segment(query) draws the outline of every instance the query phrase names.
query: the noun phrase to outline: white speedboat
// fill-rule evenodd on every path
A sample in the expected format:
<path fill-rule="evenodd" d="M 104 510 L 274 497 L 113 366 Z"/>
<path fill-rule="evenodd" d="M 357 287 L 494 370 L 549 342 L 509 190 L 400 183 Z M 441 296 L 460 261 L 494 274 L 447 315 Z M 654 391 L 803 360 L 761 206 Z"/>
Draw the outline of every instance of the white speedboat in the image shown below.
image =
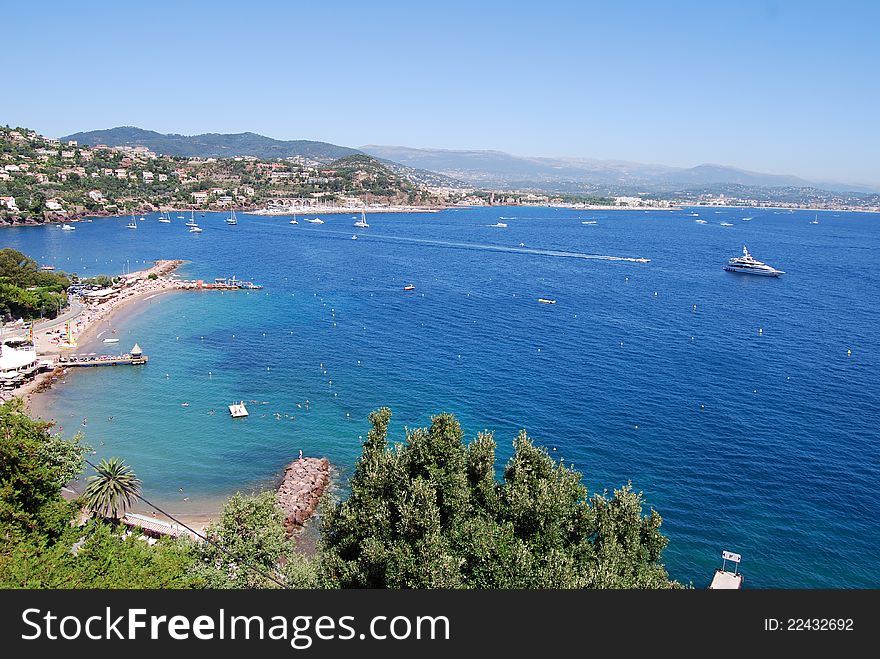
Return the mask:
<path fill-rule="evenodd" d="M 594 220 L 591 220 L 587 221 L 582 221 L 581 224 L 584 225 L 596 225 L 597 223 L 598 222 Z"/>
<path fill-rule="evenodd" d="M 506 228 L 509 226 L 505 223 L 499 222 L 498 223 L 488 226 L 495 228 Z"/>
<path fill-rule="evenodd" d="M 735 226 L 731 223 L 725 222 L 721 222 L 719 226 L 730 227 Z"/>
<path fill-rule="evenodd" d="M 352 235 L 351 238 L 351 240 L 357 240 L 358 238 L 358 236 L 356 235 Z"/>
<path fill-rule="evenodd" d="M 731 272 L 777 277 L 785 272 L 778 270 L 767 264 L 754 259 L 744 244 L 742 256 L 730 258 L 727 264 L 723 266 L 724 270 Z"/>
<path fill-rule="evenodd" d="M 189 232 L 192 233 L 200 233 L 203 231 L 199 226 L 195 225 L 190 227 Z"/>
<path fill-rule="evenodd" d="M 314 224 L 324 224 L 324 221 L 319 218 L 315 218 L 313 219 L 305 219 L 306 222 Z"/>
<path fill-rule="evenodd" d="M 71 231 L 75 230 L 75 227 L 71 225 L 65 224 L 64 223 L 61 227 L 62 230 L 67 231 Z"/>
<path fill-rule="evenodd" d="M 698 219 L 694 221 L 696 222 L 695 223 L 704 225 L 708 223 L 707 222 L 706 220 Z"/>

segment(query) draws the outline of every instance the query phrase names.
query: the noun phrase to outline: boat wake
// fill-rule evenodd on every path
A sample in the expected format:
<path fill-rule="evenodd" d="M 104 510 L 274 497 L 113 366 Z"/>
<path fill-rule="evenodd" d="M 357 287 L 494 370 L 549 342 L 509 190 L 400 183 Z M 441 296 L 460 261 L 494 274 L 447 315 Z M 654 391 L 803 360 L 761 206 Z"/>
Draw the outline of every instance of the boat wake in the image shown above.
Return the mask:
<path fill-rule="evenodd" d="M 491 251 L 562 258 L 572 258 L 588 260 L 615 261 L 642 263 L 648 263 L 651 259 L 624 256 L 591 254 L 587 253 L 548 249 L 509 246 L 490 244 L 468 243 L 385 235 L 372 233 L 368 236 L 370 241 L 383 242 L 401 242 L 446 248 L 457 249 Z M 320 233 L 331 233 L 341 235 L 340 232 L 323 231 Z"/>

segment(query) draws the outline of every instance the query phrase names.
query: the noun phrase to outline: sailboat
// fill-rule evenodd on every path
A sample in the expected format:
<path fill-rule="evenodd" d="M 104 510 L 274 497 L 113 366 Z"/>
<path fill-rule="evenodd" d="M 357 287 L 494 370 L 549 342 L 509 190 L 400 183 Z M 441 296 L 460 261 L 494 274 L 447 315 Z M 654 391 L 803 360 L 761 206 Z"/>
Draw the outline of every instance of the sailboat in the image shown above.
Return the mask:
<path fill-rule="evenodd" d="M 237 220 L 234 209 L 232 209 L 230 217 L 229 217 L 225 220 L 228 225 L 237 225 Z"/>
<path fill-rule="evenodd" d="M 368 228 L 369 226 L 367 222 L 366 223 L 365 214 L 363 210 L 362 209 L 361 215 L 361 219 L 355 222 L 353 226 L 359 228 Z"/>
<path fill-rule="evenodd" d="M 196 227 L 198 226 L 195 220 L 194 215 L 194 210 L 191 211 L 191 216 L 190 221 L 186 222 L 185 226 L 192 227 Z"/>
<path fill-rule="evenodd" d="M 289 222 L 289 224 L 293 225 L 297 225 L 298 223 L 297 219 L 296 218 L 296 214 L 294 211 L 293 216 L 293 220 L 292 218 Z"/>
<path fill-rule="evenodd" d="M 127 228 L 132 229 L 136 229 L 138 228 L 134 214 L 133 214 L 130 221 L 127 226 Z"/>
<path fill-rule="evenodd" d="M 818 217 L 817 213 L 814 220 L 809 223 L 814 225 L 819 224 Z"/>
<path fill-rule="evenodd" d="M 169 215 L 167 211 L 163 211 L 160 213 L 160 217 L 158 220 L 159 223 L 171 223 L 171 220 Z"/>

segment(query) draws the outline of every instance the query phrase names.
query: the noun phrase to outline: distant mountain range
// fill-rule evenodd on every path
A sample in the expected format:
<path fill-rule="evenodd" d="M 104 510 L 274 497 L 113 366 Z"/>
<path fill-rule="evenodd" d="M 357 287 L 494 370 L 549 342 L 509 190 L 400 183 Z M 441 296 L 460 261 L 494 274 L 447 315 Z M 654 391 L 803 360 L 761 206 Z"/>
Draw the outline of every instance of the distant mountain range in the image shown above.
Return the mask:
<path fill-rule="evenodd" d="M 732 184 L 757 187 L 810 187 L 836 191 L 875 192 L 872 188 L 864 186 L 811 181 L 792 176 L 759 173 L 715 164 L 704 164 L 690 168 L 679 168 L 661 165 L 649 165 L 622 161 L 561 158 L 521 157 L 498 151 L 420 149 L 398 146 L 368 145 L 359 148 L 365 153 L 412 167 L 434 171 L 476 185 L 497 188 L 542 188 L 568 191 L 585 186 L 589 189 L 610 191 L 619 190 L 669 192 L 716 185 Z"/>
<path fill-rule="evenodd" d="M 223 134 L 212 133 L 190 136 L 175 134 L 165 134 L 133 127 L 118 127 L 110 129 L 76 133 L 60 138 L 62 141 L 75 140 L 80 144 L 118 146 L 143 146 L 159 154 L 186 157 L 230 157 L 247 155 L 263 159 L 270 159 L 300 156 L 318 161 L 330 161 L 361 153 L 357 150 L 318 141 L 300 140 L 281 141 L 253 133 Z"/>
<path fill-rule="evenodd" d="M 112 146 L 143 146 L 160 154 L 187 157 L 230 157 L 247 155 L 264 159 L 285 158 L 299 156 L 325 163 L 356 154 L 367 154 L 386 162 L 392 169 L 416 182 L 438 185 L 462 184 L 491 189 L 528 189 L 550 191 L 612 194 L 641 192 L 668 193 L 730 185 L 764 188 L 811 188 L 839 192 L 875 193 L 877 189 L 865 186 L 807 180 L 793 176 L 759 173 L 721 165 L 707 164 L 684 168 L 619 161 L 569 158 L 524 157 L 497 151 L 423 149 L 398 146 L 368 145 L 356 149 L 319 141 L 301 140 L 277 140 L 254 133 L 185 135 L 160 133 L 133 127 L 119 127 L 111 129 L 77 133 L 60 138 L 90 145 L 105 144 Z"/>

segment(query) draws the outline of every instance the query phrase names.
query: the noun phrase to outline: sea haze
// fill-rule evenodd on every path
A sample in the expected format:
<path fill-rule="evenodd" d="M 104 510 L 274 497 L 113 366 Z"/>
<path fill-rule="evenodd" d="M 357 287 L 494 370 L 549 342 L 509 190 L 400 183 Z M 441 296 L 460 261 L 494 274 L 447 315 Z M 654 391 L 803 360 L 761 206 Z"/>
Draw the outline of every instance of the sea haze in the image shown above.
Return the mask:
<path fill-rule="evenodd" d="M 331 458 L 343 485 L 355 463 L 370 411 L 386 404 L 394 410 L 393 439 L 402 440 L 405 427 L 425 426 L 434 412 L 456 413 L 470 438 L 485 428 L 496 432 L 500 474 L 519 428 L 581 471 L 592 493 L 630 481 L 662 515 L 670 543 L 664 559 L 673 577 L 704 588 L 725 549 L 742 553 L 746 587 L 877 587 L 875 551 L 880 542 L 879 364 L 880 215 L 830 212 L 816 213 L 745 209 L 686 209 L 679 211 L 574 211 L 569 209 L 496 207 L 425 214 L 372 214 L 369 229 L 354 230 L 352 215 L 324 216 L 325 225 L 288 224 L 289 218 L 240 215 L 238 226 L 228 226 L 219 212 L 202 217 L 203 234 L 189 234 L 180 219 L 161 225 L 149 214 L 136 231 L 126 230 L 127 218 L 96 219 L 66 233 L 55 227 L 2 229 L 3 242 L 46 264 L 84 275 L 140 269 L 156 258 L 186 258 L 181 277 L 210 279 L 233 275 L 265 285 L 263 291 L 176 293 L 156 297 L 102 330 L 120 337 L 119 351 L 138 341 L 151 359 L 146 367 L 86 369 L 70 374 L 38 403 L 69 435 L 81 429 L 100 457 L 122 456 L 143 480 L 145 494 L 177 512 L 209 511 L 231 492 L 266 487 L 298 453 Z M 786 272 L 779 280 L 726 273 L 720 267 L 745 244 L 756 257 Z M 238 399 L 246 401 L 251 417 L 233 421 L 225 408 Z M 651 259 L 649 263 L 589 258 L 593 256 Z"/>

